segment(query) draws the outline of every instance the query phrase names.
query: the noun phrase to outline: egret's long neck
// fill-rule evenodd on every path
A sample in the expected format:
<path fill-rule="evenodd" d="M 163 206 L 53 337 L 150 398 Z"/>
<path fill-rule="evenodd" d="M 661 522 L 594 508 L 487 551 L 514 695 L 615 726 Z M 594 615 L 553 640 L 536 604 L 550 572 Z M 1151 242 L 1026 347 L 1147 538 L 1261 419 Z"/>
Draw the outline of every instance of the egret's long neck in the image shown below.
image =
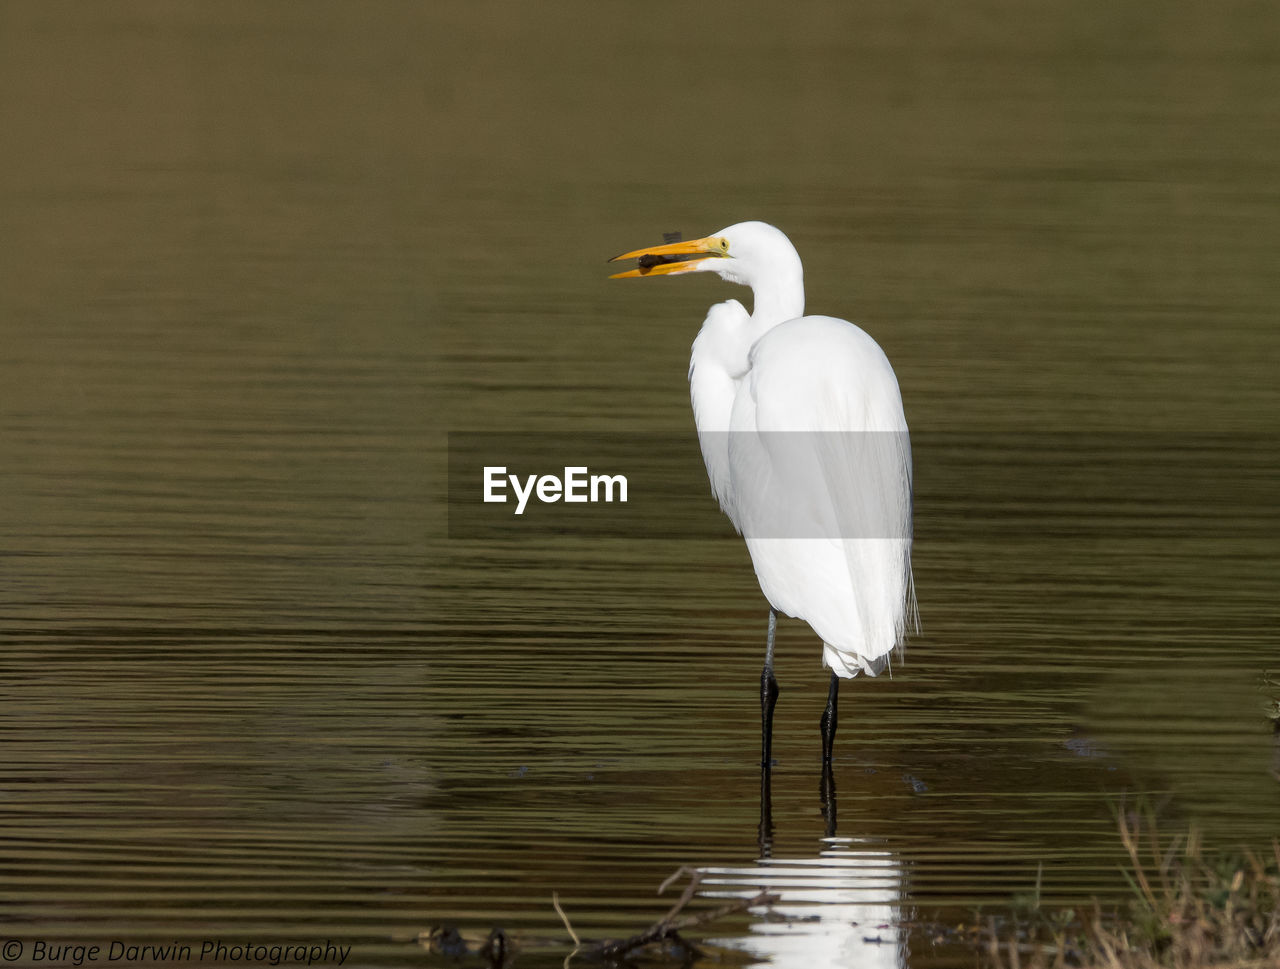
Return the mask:
<path fill-rule="evenodd" d="M 754 299 L 753 311 L 751 315 L 751 330 L 750 340 L 752 344 L 773 326 L 804 315 L 804 298 L 803 275 L 797 260 L 794 269 L 770 275 L 765 279 L 751 282 Z"/>

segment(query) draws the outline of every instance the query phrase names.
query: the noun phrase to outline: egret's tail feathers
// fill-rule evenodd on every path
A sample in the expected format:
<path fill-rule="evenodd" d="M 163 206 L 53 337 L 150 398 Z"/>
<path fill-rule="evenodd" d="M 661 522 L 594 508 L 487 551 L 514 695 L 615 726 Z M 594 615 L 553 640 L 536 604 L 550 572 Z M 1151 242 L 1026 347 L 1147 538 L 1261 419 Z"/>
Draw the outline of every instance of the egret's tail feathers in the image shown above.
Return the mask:
<path fill-rule="evenodd" d="M 843 678 L 851 678 L 860 674 L 875 677 L 891 668 L 890 653 L 869 659 L 858 654 L 845 651 L 829 643 L 824 642 L 824 665 Z"/>
<path fill-rule="evenodd" d="M 906 627 L 904 631 L 904 641 L 907 634 L 917 635 L 921 634 L 921 626 L 913 573 L 911 572 L 908 552 L 907 582 L 908 584 L 906 606 Z M 901 651 L 904 644 L 900 642 L 898 651 Z"/>
<path fill-rule="evenodd" d="M 824 663 L 841 677 L 851 677 L 861 673 L 874 677 L 887 670 L 892 676 L 892 663 L 904 661 L 906 640 L 921 630 L 913 576 L 909 567 L 909 544 L 905 553 L 906 567 L 898 576 L 897 584 L 890 578 L 887 588 L 881 588 L 880 604 L 889 608 L 875 608 L 876 599 L 854 596 L 863 621 L 871 620 L 870 625 L 863 625 L 859 636 L 851 644 L 846 636 L 837 636 L 843 645 L 824 640 Z"/>

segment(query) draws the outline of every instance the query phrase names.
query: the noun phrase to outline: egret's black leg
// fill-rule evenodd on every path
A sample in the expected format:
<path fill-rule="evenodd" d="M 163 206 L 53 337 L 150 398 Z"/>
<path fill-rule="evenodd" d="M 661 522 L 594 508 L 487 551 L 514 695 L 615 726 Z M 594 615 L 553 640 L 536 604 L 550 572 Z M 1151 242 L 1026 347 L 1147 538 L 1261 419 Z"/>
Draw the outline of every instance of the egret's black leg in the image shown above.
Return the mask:
<path fill-rule="evenodd" d="M 773 713 L 779 693 L 779 688 L 771 667 L 766 664 L 761 675 L 762 754 L 761 765 L 763 769 L 770 770 L 773 762 L 771 753 Z"/>
<path fill-rule="evenodd" d="M 767 772 L 771 769 L 772 763 L 771 749 L 773 713 L 779 692 L 779 688 L 773 672 L 773 656 L 777 619 L 776 612 L 770 607 L 765 662 L 761 676 L 762 755 L 762 769 Z"/>
<path fill-rule="evenodd" d="M 771 778 L 772 756 L 771 752 L 773 712 L 779 693 L 779 688 L 772 669 L 777 619 L 776 613 L 771 607 L 769 613 L 765 661 L 761 676 L 761 704 L 762 738 L 760 817 L 758 832 L 758 845 L 761 859 L 770 857 L 772 852 L 773 824 L 771 814 Z"/>
<path fill-rule="evenodd" d="M 833 672 L 830 680 L 828 701 L 820 722 L 823 745 L 823 766 L 829 768 L 832 758 L 833 745 L 837 727 L 837 707 L 839 683 L 839 677 Z"/>
<path fill-rule="evenodd" d="M 839 683 L 839 677 L 833 672 L 830 680 L 828 701 L 820 722 L 823 745 L 822 779 L 820 785 L 820 794 L 826 837 L 834 837 L 836 829 L 836 793 L 832 765 L 832 750 L 837 727 L 837 707 Z"/>

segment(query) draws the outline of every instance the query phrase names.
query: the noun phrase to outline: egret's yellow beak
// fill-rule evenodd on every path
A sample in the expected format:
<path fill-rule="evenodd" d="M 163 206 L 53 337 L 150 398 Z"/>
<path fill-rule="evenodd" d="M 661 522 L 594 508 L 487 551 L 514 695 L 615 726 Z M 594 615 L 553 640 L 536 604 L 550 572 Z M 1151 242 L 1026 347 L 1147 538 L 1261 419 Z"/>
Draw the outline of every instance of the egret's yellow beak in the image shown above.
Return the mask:
<path fill-rule="evenodd" d="M 698 263 L 709 258 L 722 258 L 728 255 L 728 241 L 719 237 L 707 237 L 701 239 L 664 244 L 636 250 L 613 257 L 610 262 L 637 258 L 639 264 L 637 269 L 611 275 L 613 279 L 686 272 L 695 268 Z"/>

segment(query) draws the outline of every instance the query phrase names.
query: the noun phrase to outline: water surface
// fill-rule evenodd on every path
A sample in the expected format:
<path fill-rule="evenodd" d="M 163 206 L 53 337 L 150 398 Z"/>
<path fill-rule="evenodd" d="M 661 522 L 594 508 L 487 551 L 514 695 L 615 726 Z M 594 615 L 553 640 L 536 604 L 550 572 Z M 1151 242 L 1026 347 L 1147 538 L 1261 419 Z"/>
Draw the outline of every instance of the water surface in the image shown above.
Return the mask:
<path fill-rule="evenodd" d="M 782 886 L 784 920 L 740 914 L 706 935 L 766 965 L 907 965 L 946 958 L 902 923 L 1007 904 L 1040 883 L 1045 902 L 1074 904 L 1122 895 L 1114 805 L 1147 795 L 1172 832 L 1196 821 L 1215 844 L 1269 841 L 1275 834 L 1275 749 L 1258 684 L 1277 650 L 1275 487 L 1278 134 L 1276 15 L 1269 5 L 1009 4 L 736 5 L 668 12 L 576 2 L 557 4 L 111 4 L 7 3 L 0 12 L 0 241 L 0 863 L 5 934 L 24 940 L 343 940 L 359 962 L 421 964 L 418 932 L 450 923 L 479 938 L 499 924 L 561 965 L 553 890 L 581 935 L 631 934 L 666 911 L 654 889 L 680 864 L 706 868 L 708 898 Z M 448 537 L 448 431 L 689 434 L 687 350 L 709 302 L 743 294 L 712 278 L 607 283 L 604 259 L 675 229 L 700 235 L 748 217 L 783 226 L 806 260 L 809 309 L 859 320 L 893 360 L 917 445 L 916 580 L 924 627 L 891 677 L 845 684 L 836 754 L 837 823 L 830 833 L 819 797 L 817 721 L 826 692 L 817 639 L 798 622 L 781 630 L 770 857 L 760 857 L 757 701 L 766 609 L 738 541 L 617 536 Z M 1167 457 L 1187 435 L 1173 528 L 1152 527 L 1150 508 L 1099 505 L 1089 453 L 1148 448 Z M 1028 442 L 1044 432 L 1095 442 L 1067 479 L 1048 474 Z M 719 515 L 700 481 L 671 514 L 704 521 Z M 1219 473 L 1218 436 L 1251 456 Z M 1232 507 L 1229 529 L 1193 512 Z"/>

